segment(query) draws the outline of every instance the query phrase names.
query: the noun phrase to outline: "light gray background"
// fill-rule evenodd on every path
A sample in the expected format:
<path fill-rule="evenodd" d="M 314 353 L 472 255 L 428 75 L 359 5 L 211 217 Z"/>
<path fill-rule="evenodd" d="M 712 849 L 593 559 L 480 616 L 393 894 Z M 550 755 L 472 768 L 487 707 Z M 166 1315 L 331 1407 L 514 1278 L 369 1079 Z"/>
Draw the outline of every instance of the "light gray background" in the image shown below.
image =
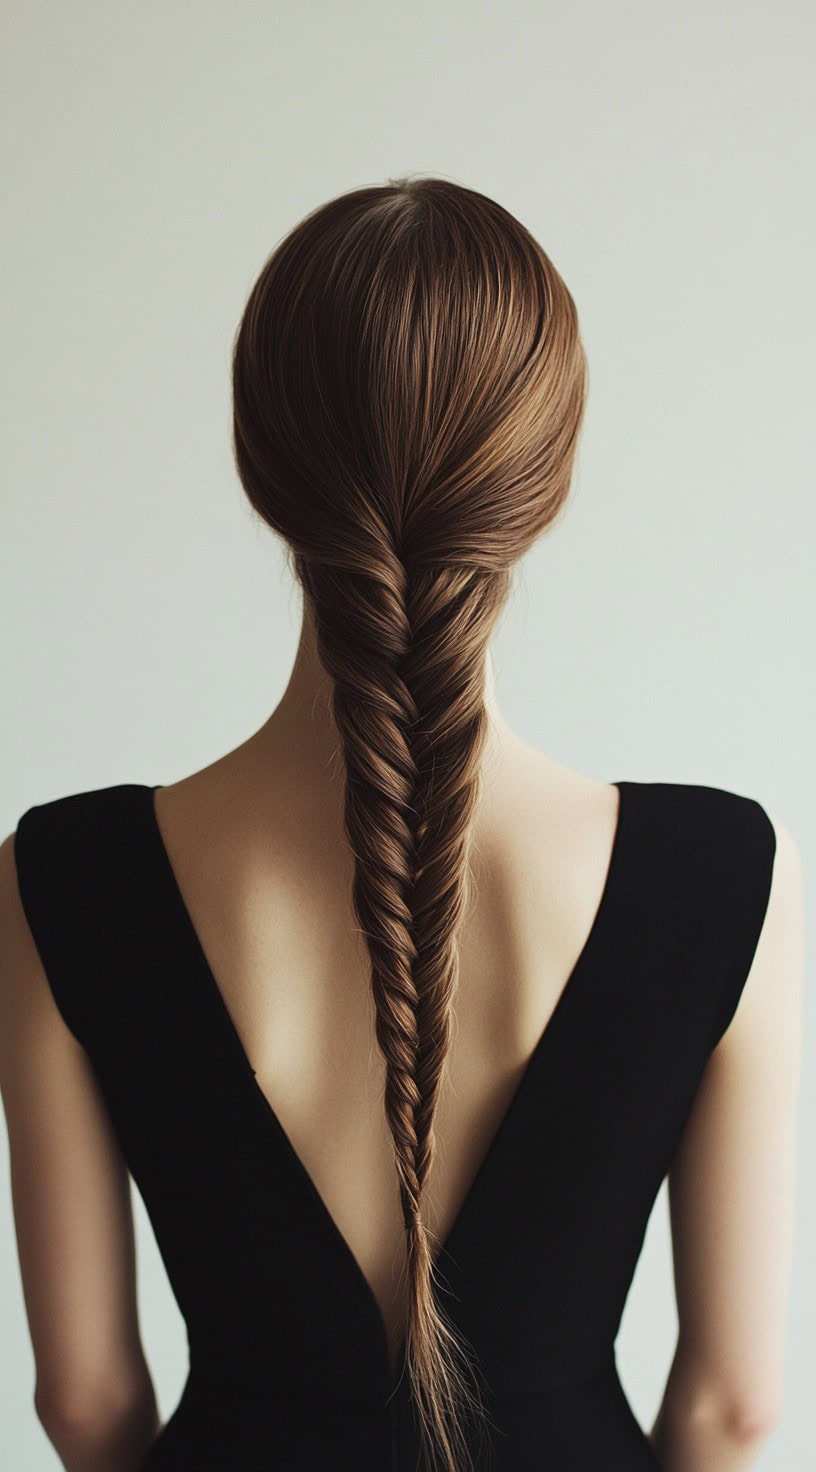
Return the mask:
<path fill-rule="evenodd" d="M 3 5 L 5 265 L 2 617 L 5 688 L 0 798 L 5 833 L 32 802 L 123 781 L 170 782 L 212 760 L 258 727 L 282 694 L 296 646 L 299 604 L 273 537 L 249 513 L 230 460 L 228 349 L 249 288 L 269 250 L 310 208 L 347 189 L 406 173 L 437 173 L 493 195 L 531 227 L 564 277 L 577 303 L 590 369 L 589 399 L 570 509 L 527 559 L 493 647 L 500 700 L 510 721 L 542 750 L 598 778 L 706 782 L 755 796 L 793 829 L 802 850 L 812 914 L 816 801 L 813 778 L 814 476 L 814 12 L 809 2 L 566 3 L 277 3 L 26 3 Z M 813 1003 L 808 995 L 796 1263 L 791 1305 L 786 1412 L 759 1462 L 764 1472 L 799 1472 L 810 1460 L 815 1426 L 806 1377 L 815 1360 Z M 675 1320 L 665 1185 L 654 1211 L 618 1341 L 620 1372 L 637 1414 L 650 1425 L 672 1354 Z M 6 1466 L 44 1472 L 58 1465 L 32 1410 L 33 1365 L 19 1279 L 2 1132 L 0 1217 L 0 1426 Z M 166 1420 L 186 1374 L 185 1336 L 140 1198 L 135 1191 L 143 1336 Z"/>

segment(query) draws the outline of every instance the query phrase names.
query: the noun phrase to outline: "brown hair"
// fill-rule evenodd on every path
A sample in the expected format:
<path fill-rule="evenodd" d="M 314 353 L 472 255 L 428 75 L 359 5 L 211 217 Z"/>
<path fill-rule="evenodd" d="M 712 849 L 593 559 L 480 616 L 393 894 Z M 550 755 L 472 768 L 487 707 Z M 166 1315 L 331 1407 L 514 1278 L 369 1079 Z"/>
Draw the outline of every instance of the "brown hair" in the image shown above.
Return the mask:
<path fill-rule="evenodd" d="M 452 1002 L 458 977 L 457 930 L 471 895 L 470 830 L 480 788 L 480 756 L 486 731 L 484 686 L 487 645 L 510 586 L 511 567 L 553 521 L 567 496 L 586 392 L 586 367 L 573 299 L 540 245 L 510 213 L 485 195 L 438 177 L 413 177 L 353 190 L 313 211 L 272 251 L 251 290 L 233 346 L 234 453 L 243 488 L 259 516 L 282 537 L 314 618 L 321 661 L 332 680 L 333 710 L 345 757 L 345 831 L 354 856 L 353 906 L 370 954 L 377 1038 L 386 1063 L 385 1110 L 393 1140 L 406 1235 L 409 1309 L 405 1337 L 406 1365 L 429 1465 L 455 1472 L 469 1464 L 463 1407 L 481 1408 L 480 1394 L 466 1374 L 474 1356 L 435 1298 L 436 1270 L 421 1207 L 434 1152 L 434 1116 L 450 1040 Z"/>

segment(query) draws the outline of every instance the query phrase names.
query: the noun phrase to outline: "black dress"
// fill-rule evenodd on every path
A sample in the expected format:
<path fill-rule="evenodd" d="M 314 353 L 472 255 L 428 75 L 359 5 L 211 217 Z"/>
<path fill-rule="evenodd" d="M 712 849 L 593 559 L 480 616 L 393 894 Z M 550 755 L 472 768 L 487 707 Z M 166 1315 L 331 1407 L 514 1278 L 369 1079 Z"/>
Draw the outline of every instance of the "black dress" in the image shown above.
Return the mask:
<path fill-rule="evenodd" d="M 155 817 L 152 786 L 123 784 L 62 797 L 27 809 L 16 828 L 15 850 L 22 903 L 60 1013 L 91 1059 L 128 1167 L 145 1204 L 187 1332 L 190 1368 L 181 1399 L 144 1463 L 143 1472 L 409 1472 L 418 1466 L 417 1428 L 405 1376 L 391 1381 L 384 1321 L 372 1290 L 258 1083 L 184 905 Z M 658 1461 L 624 1394 L 616 1369 L 615 1340 L 653 1204 L 665 1177 L 708 1058 L 735 1013 L 766 913 L 775 853 L 774 826 L 758 801 L 723 789 L 693 784 L 623 781 L 611 864 L 591 932 L 438 1257 L 442 1304 L 478 1355 L 490 1426 L 476 1466 L 485 1472 L 654 1472 Z"/>

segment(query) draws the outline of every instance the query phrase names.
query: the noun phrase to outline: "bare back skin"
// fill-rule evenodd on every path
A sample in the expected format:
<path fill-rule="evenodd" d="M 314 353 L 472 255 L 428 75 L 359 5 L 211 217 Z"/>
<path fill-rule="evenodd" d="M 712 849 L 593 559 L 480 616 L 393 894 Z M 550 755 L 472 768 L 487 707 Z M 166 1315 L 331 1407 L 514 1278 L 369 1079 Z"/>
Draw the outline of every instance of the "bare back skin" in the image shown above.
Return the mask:
<path fill-rule="evenodd" d="M 350 908 L 351 856 L 341 837 L 340 788 L 304 786 L 296 754 L 270 740 L 267 731 L 261 752 L 251 742 L 200 772 L 155 794 L 156 817 L 186 908 L 257 1079 L 373 1290 L 383 1314 L 394 1362 L 405 1319 L 402 1279 L 404 1229 L 399 1205 L 392 1143 L 382 1107 L 385 1063 L 376 1044 L 368 958 Z M 495 755 L 474 831 L 472 870 L 477 895 L 460 932 L 460 973 L 448 1074 L 436 1117 L 438 1151 L 426 1195 L 426 1220 L 439 1241 L 443 1241 L 592 927 L 607 874 L 618 817 L 618 788 L 565 769 L 509 735 Z"/>

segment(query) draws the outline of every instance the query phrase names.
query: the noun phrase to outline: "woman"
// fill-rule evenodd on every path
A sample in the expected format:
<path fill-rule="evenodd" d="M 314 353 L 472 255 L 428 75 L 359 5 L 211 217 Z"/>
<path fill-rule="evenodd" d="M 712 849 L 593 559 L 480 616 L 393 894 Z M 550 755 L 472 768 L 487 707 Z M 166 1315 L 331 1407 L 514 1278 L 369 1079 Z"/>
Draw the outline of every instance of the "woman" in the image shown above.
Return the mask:
<path fill-rule="evenodd" d="M 585 363 L 573 300 L 547 256 L 522 225 L 486 196 L 432 177 L 355 190 L 311 214 L 276 248 L 255 282 L 233 347 L 234 447 L 242 484 L 259 517 L 283 539 L 304 596 L 301 641 L 286 694 L 263 726 L 233 751 L 178 783 L 94 789 L 29 808 L 2 847 L 2 1089 L 9 1129 L 20 1260 L 36 1362 L 36 1411 L 69 1472 L 285 1469 L 384 1472 L 417 1467 L 523 1472 L 734 1472 L 751 1467 L 780 1410 L 792 1209 L 792 1163 L 801 981 L 801 867 L 793 836 L 753 798 L 702 785 L 592 780 L 533 749 L 507 726 L 498 708 L 488 647 L 519 559 L 555 520 L 567 497 L 586 393 Z M 652 1204 L 669 1173 L 680 1333 L 665 1399 L 650 1437 L 637 1424 L 616 1373 L 614 1342 Z M 128 1171 L 144 1198 L 190 1338 L 190 1374 L 179 1407 L 161 1429 L 136 1316 Z"/>

